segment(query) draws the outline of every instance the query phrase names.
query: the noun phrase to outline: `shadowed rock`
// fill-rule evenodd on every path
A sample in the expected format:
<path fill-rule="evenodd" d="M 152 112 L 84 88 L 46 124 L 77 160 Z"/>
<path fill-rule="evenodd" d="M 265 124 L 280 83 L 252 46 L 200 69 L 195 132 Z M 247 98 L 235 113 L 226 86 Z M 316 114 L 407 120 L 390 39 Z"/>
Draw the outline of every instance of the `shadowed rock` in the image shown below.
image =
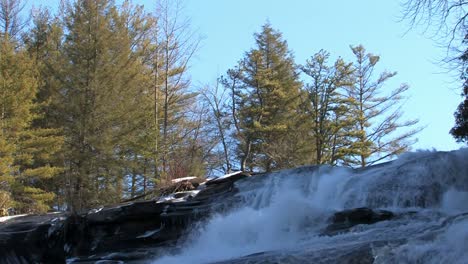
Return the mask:
<path fill-rule="evenodd" d="M 214 208 L 223 208 L 215 204 L 228 204 L 229 199 L 238 191 L 234 186 L 234 182 L 247 176 L 247 174 L 239 173 L 232 177 L 226 177 L 203 185 L 197 180 L 180 181 L 168 187 L 166 191 L 174 201 L 170 200 L 159 202 L 154 200 L 128 203 L 115 206 L 94 209 L 85 214 L 77 215 L 59 214 L 31 215 L 10 219 L 0 225 L 0 263 L 16 264 L 29 263 L 65 263 L 66 259 L 71 263 L 93 263 L 104 260 L 113 261 L 124 261 L 128 263 L 137 263 L 142 260 L 154 258 L 158 253 L 158 248 L 163 248 L 173 247 L 180 237 L 184 235 L 192 223 L 202 220 L 210 216 Z M 194 190 L 198 188 L 195 196 L 185 192 L 170 194 L 171 191 L 181 191 Z"/>
<path fill-rule="evenodd" d="M 391 212 L 386 210 L 371 210 L 373 209 L 362 207 L 364 208 L 358 208 L 337 212 L 332 216 L 330 220 L 331 224 L 327 226 L 323 234 L 328 235 L 333 235 L 337 233 L 343 232 L 352 227 L 356 225 L 363 224 L 373 224 L 378 222 L 392 219 L 395 215 Z"/>
<path fill-rule="evenodd" d="M 66 254 L 64 248 L 67 234 L 66 234 L 68 223 L 68 215 L 64 213 L 59 214 L 32 215 L 14 218 L 4 223 L 0 223 L 0 263 L 16 264 L 29 263 L 65 263 Z"/>

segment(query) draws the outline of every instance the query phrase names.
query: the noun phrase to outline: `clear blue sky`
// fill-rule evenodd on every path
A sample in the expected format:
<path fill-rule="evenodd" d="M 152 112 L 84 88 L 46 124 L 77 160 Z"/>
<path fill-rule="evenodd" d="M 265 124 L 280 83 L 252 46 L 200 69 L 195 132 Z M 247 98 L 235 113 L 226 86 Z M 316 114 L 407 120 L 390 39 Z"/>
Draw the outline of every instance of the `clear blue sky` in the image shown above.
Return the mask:
<path fill-rule="evenodd" d="M 409 29 L 407 21 L 400 22 L 402 11 L 399 1 L 358 0 L 352 1 L 292 0 L 287 1 L 271 0 L 186 0 L 185 15 L 191 19 L 191 25 L 203 38 L 200 49 L 192 62 L 190 71 L 193 85 L 200 86 L 213 83 L 217 77 L 231 67 L 254 45 L 253 33 L 258 32 L 263 24 L 268 21 L 283 34 L 295 56 L 297 63 L 302 63 L 320 49 L 324 49 L 330 52 L 334 58 L 340 56 L 351 61 L 352 55 L 348 45 L 364 44 L 368 51 L 381 56 L 380 70 L 398 71 L 397 75 L 385 88 L 390 90 L 402 83 L 408 83 L 410 87 L 404 107 L 405 119 L 419 118 L 422 125 L 427 127 L 417 135 L 418 141 L 412 149 L 427 149 L 448 150 L 457 149 L 463 145 L 456 143 L 448 133 L 454 122 L 453 113 L 457 106 L 461 102 L 458 73 L 454 71 L 448 71 L 438 62 L 446 55 L 446 49 L 439 47 L 429 34 L 423 34 L 424 28 Z M 56 7 L 60 0 L 34 1 L 29 0 L 29 4 Z M 134 3 L 144 4 L 147 11 L 154 9 L 154 0 L 134 0 Z"/>

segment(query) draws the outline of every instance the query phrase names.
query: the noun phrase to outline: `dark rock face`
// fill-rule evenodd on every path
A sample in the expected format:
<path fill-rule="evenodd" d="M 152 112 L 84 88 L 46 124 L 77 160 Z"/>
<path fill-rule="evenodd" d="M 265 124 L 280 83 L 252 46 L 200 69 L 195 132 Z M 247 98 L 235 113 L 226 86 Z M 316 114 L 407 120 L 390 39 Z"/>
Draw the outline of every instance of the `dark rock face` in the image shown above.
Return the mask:
<path fill-rule="evenodd" d="M 354 209 L 346 210 L 335 213 L 330 219 L 331 223 L 325 230 L 322 234 L 328 235 L 332 235 L 341 232 L 343 232 L 352 227 L 356 225 L 363 224 L 373 224 L 378 222 L 392 219 L 395 216 L 392 212 L 384 210 L 374 210 L 367 208 L 356 208 Z"/>
<path fill-rule="evenodd" d="M 31 263 L 65 263 L 65 252 L 63 248 L 66 237 L 66 227 L 68 224 L 68 214 L 47 214 L 49 215 L 19 217 L 6 223 L 0 224 L 0 263 L 10 263 L 14 264 Z"/>
<path fill-rule="evenodd" d="M 167 201 L 161 202 L 151 201 L 134 202 L 106 208 L 96 209 L 82 215 L 55 214 L 33 215 L 11 219 L 4 223 L 0 223 L 0 263 L 16 264 L 29 263 L 65 263 L 66 259 L 74 259 L 73 263 L 93 263 L 101 260 L 135 262 L 141 260 L 154 258 L 158 248 L 174 246 L 179 238 L 185 234 L 192 223 L 202 220 L 209 216 L 215 208 L 221 209 L 232 200 L 231 204 L 236 202 L 232 198 L 237 191 L 233 182 L 248 176 L 242 172 L 232 177 L 209 181 L 202 187 L 199 182 L 193 181 L 180 182 L 174 185 L 175 190 L 189 190 L 200 186 L 199 191 L 194 198 L 186 193 L 175 193 L 174 199 L 186 198 L 178 202 Z M 215 206 L 222 202 L 224 206 Z"/>

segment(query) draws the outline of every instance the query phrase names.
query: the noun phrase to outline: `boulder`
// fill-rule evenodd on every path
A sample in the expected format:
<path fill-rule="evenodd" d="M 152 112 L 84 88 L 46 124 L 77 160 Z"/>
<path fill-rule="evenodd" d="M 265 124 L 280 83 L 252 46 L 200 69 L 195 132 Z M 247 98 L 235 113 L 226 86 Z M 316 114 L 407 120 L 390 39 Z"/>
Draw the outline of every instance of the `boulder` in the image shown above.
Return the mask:
<path fill-rule="evenodd" d="M 330 223 L 326 228 L 323 234 L 328 235 L 333 235 L 339 232 L 343 232 L 352 227 L 356 225 L 363 224 L 373 224 L 378 222 L 392 219 L 395 215 L 391 212 L 386 210 L 375 210 L 366 207 L 350 209 L 334 213 L 334 214 L 329 220 Z"/>

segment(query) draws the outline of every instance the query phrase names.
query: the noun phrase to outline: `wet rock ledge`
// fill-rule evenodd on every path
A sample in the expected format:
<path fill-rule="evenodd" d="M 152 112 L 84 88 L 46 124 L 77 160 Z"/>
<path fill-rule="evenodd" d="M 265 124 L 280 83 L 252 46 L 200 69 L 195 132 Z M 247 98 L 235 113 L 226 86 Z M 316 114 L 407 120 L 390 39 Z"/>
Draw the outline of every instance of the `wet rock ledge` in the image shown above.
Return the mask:
<path fill-rule="evenodd" d="M 133 202 L 107 207 L 92 210 L 84 214 L 74 215 L 67 213 L 54 213 L 42 215 L 29 215 L 12 218 L 0 223 L 0 263 L 14 264 L 19 263 L 67 263 L 93 263 L 99 260 L 119 258 L 117 259 L 127 262 L 152 258 L 160 247 L 173 245 L 185 232 L 190 223 L 204 219 L 211 214 L 215 204 L 235 203 L 234 194 L 238 193 L 233 183 L 250 175 L 240 172 L 228 176 L 210 180 L 200 183 L 198 179 L 189 179 L 178 182 L 168 188 L 165 198 L 157 200 Z M 215 206 L 219 209 L 223 206 Z"/>

